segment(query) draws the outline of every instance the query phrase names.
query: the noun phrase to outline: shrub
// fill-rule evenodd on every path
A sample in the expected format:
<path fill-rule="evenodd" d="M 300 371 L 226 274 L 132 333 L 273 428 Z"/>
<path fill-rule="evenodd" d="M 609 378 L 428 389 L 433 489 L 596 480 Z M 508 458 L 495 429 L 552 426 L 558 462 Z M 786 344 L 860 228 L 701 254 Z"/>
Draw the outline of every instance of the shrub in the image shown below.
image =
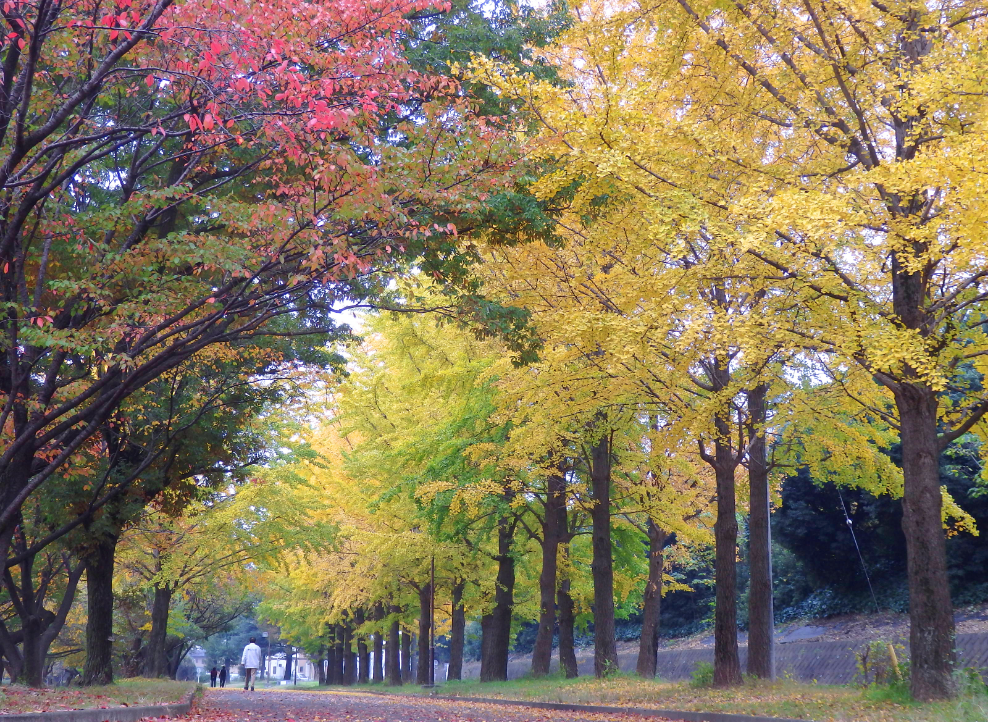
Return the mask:
<path fill-rule="evenodd" d="M 691 686 L 697 688 L 704 688 L 713 686 L 714 674 L 714 665 L 709 662 L 698 662 L 691 675 Z"/>
<path fill-rule="evenodd" d="M 863 687 L 903 685 L 909 680 L 908 663 L 905 657 L 905 648 L 900 644 L 893 644 L 887 641 L 879 640 L 874 640 L 860 650 L 857 654 L 857 669 L 860 682 Z"/>

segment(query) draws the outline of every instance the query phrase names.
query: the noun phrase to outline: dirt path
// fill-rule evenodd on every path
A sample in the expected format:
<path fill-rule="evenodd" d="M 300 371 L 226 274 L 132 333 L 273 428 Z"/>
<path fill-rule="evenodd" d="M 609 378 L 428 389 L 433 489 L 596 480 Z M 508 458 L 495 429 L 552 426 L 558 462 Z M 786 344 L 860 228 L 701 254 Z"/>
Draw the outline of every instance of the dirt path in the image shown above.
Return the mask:
<path fill-rule="evenodd" d="M 635 715 L 590 715 L 581 713 L 534 710 L 499 705 L 456 702 L 423 698 L 397 697 L 340 691 L 259 691 L 251 693 L 230 689 L 207 689 L 204 698 L 197 708 L 197 714 L 192 719 L 200 722 L 462 722 L 599 722 L 624 720 L 634 722 L 645 719 Z M 649 722 L 662 722 L 656 718 L 649 718 Z"/>

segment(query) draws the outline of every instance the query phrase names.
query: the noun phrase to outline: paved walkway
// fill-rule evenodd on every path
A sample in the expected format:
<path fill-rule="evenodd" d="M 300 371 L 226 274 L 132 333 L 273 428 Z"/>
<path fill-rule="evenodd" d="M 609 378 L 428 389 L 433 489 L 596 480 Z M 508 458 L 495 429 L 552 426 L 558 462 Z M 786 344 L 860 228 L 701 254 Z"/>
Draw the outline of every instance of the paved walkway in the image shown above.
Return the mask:
<path fill-rule="evenodd" d="M 527 709 L 491 704 L 466 703 L 405 696 L 399 697 L 340 691 L 257 691 L 253 693 L 228 689 L 206 689 L 204 699 L 198 706 L 199 716 L 192 719 L 222 722 L 534 722 L 595 722 L 614 721 L 640 722 L 646 719 L 635 715 L 613 714 L 604 715 Z M 650 717 L 647 722 L 662 722 L 659 718 Z"/>

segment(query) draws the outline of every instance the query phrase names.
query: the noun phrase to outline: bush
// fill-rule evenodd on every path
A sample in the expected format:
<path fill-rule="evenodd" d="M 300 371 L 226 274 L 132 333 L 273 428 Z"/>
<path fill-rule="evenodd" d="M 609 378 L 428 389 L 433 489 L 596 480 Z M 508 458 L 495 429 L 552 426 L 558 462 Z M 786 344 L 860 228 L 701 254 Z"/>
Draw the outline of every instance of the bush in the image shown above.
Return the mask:
<path fill-rule="evenodd" d="M 713 686 L 714 674 L 714 665 L 707 662 L 698 662 L 691 675 L 691 679 L 690 686 L 697 688 L 706 688 Z"/>
<path fill-rule="evenodd" d="M 981 696 L 988 695 L 988 686 L 983 679 L 981 670 L 973 667 L 967 667 L 956 671 L 957 684 L 958 690 L 962 695 L 971 696 Z"/>
<path fill-rule="evenodd" d="M 860 682 L 864 687 L 880 686 L 885 687 L 897 686 L 908 687 L 908 664 L 905 657 L 905 649 L 902 645 L 880 640 L 874 640 L 857 653 L 857 669 Z"/>

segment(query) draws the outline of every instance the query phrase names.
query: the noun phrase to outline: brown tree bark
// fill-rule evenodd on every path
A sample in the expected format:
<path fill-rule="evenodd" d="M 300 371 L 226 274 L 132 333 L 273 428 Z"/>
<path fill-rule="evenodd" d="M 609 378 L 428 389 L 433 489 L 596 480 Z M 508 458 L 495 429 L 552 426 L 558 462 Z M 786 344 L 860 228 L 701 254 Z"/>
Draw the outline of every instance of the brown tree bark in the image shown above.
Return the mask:
<path fill-rule="evenodd" d="M 352 621 L 348 620 L 343 626 L 344 634 L 343 648 L 344 660 L 344 673 L 343 684 L 347 686 L 351 686 L 356 682 L 356 678 L 357 655 L 354 649 L 354 634 Z"/>
<path fill-rule="evenodd" d="M 151 617 L 151 627 L 146 654 L 146 676 L 151 678 L 168 676 L 168 664 L 166 643 L 167 637 L 167 628 L 170 603 L 173 591 L 169 583 L 155 585 Z"/>
<path fill-rule="evenodd" d="M 574 604 L 570 591 L 571 582 L 568 577 L 563 577 L 560 581 L 557 595 L 559 612 L 559 651 L 560 665 L 567 679 L 579 677 L 578 665 L 575 653 L 575 621 Z"/>
<path fill-rule="evenodd" d="M 546 498 L 544 506 L 543 531 L 541 543 L 542 563 L 539 581 L 540 599 L 540 618 L 532 658 L 532 673 L 536 678 L 549 674 L 556 621 L 557 558 L 563 532 L 560 526 L 560 514 L 565 525 L 566 481 L 561 469 L 560 473 L 551 475 L 547 480 Z"/>
<path fill-rule="evenodd" d="M 317 677 L 317 682 L 318 686 L 327 686 L 326 661 L 327 651 L 325 647 L 321 647 L 316 663 Z"/>
<path fill-rule="evenodd" d="M 516 521 L 502 517 L 498 524 L 498 554 L 496 558 L 498 565 L 495 590 L 494 607 L 490 613 L 483 616 L 481 621 L 482 633 L 481 665 L 480 678 L 481 682 L 506 680 L 511 636 L 510 632 L 513 604 L 513 594 L 515 579 L 514 558 L 511 551 Z"/>
<path fill-rule="evenodd" d="M 411 682 L 413 678 L 412 675 L 412 635 L 406 631 L 402 630 L 401 635 L 401 673 L 403 681 Z"/>
<path fill-rule="evenodd" d="M 363 633 L 355 632 L 356 636 L 357 656 L 357 684 L 366 684 L 369 679 L 369 652 L 366 637 Z M 358 609 L 355 613 L 355 625 L 359 628 L 365 621 L 365 613 L 363 609 Z"/>
<path fill-rule="evenodd" d="M 463 581 L 457 580 L 452 589 L 452 609 L 450 639 L 450 659 L 447 671 L 447 680 L 460 680 L 462 676 L 462 668 L 465 638 L 465 611 L 463 603 L 463 596 L 465 585 Z"/>
<path fill-rule="evenodd" d="M 293 671 L 295 663 L 295 657 L 297 653 L 297 649 L 293 646 L 289 646 L 286 651 L 285 666 L 283 673 L 282 680 L 288 682 L 292 680 Z"/>
<path fill-rule="evenodd" d="M 603 677 L 618 671 L 614 609 L 613 563 L 612 555 L 610 493 L 611 477 L 611 438 L 609 432 L 603 434 L 591 449 L 591 467 L 590 471 L 593 505 L 591 510 L 593 551 L 591 568 L 594 587 L 594 635 L 595 643 L 594 666 L 596 677 Z"/>
<path fill-rule="evenodd" d="M 901 384 L 894 394 L 899 415 L 904 484 L 902 525 L 906 540 L 910 606 L 910 679 L 913 696 L 923 701 L 948 697 L 956 692 L 952 674 L 955 661 L 954 643 L 955 629 L 947 573 L 945 537 L 942 524 L 942 501 L 939 476 L 938 404 L 936 391 L 917 384 Z"/>
<path fill-rule="evenodd" d="M 113 577 L 116 545 L 119 538 L 117 534 L 106 534 L 98 540 L 88 552 L 85 559 L 87 595 L 86 658 L 81 680 L 84 686 L 107 685 L 113 682 L 112 652 L 113 648 Z"/>
<path fill-rule="evenodd" d="M 2 619 L 0 619 L 0 650 L 2 650 L 2 658 L 0 658 L 0 677 L 6 671 L 11 683 L 18 683 L 21 679 L 21 674 L 23 666 L 23 658 L 19 647 L 21 636 L 17 633 L 11 633 L 6 627 Z"/>
<path fill-rule="evenodd" d="M 330 685 L 334 685 L 338 683 L 335 677 L 335 672 L 337 661 L 336 632 L 336 625 L 329 625 L 327 635 L 326 663 L 325 684 Z"/>
<path fill-rule="evenodd" d="M 39 688 L 44 687 L 44 657 L 41 640 L 42 634 L 42 623 L 36 618 L 22 619 L 23 638 L 22 638 L 23 682 L 30 687 Z"/>
<path fill-rule="evenodd" d="M 384 680 L 384 646 L 383 635 L 379 626 L 378 630 L 374 634 L 373 642 L 372 665 L 372 682 L 381 684 Z M 384 618 L 384 611 L 382 606 L 379 604 L 374 607 L 374 621 L 381 622 Z"/>
<path fill-rule="evenodd" d="M 418 657 L 419 661 L 416 680 L 419 685 L 426 685 L 430 683 L 430 671 L 431 667 L 430 656 L 431 604 L 432 591 L 431 584 L 425 584 L 419 590 L 419 602 L 420 606 L 418 632 Z"/>
<path fill-rule="evenodd" d="M 750 573 L 748 607 L 749 619 L 747 673 L 763 679 L 774 679 L 774 623 L 771 545 L 769 479 L 765 425 L 767 421 L 766 399 L 768 388 L 762 383 L 747 393 L 749 415 L 751 424 L 748 453 L 749 501 L 749 553 Z"/>
<path fill-rule="evenodd" d="M 395 616 L 389 627 L 389 633 L 386 654 L 386 664 L 388 679 L 388 684 L 394 686 L 400 686 L 402 682 L 400 658 L 400 627 L 397 619 L 400 609 L 393 604 L 390 609 L 390 613 Z"/>
<path fill-rule="evenodd" d="M 737 638 L 737 573 L 736 568 L 738 525 L 736 515 L 735 454 L 729 443 L 725 441 L 729 436 L 728 423 L 719 416 L 716 422 L 719 438 L 715 443 L 714 465 L 717 496 L 717 517 L 715 523 L 715 615 L 714 685 L 720 687 L 739 685 L 742 681 Z"/>
<path fill-rule="evenodd" d="M 571 582 L 567 572 L 560 574 L 557 596 L 559 639 L 559 655 L 560 667 L 563 671 L 567 679 L 578 678 L 579 672 L 575 652 L 575 606 L 570 592 Z M 563 535 L 560 548 L 564 569 L 568 569 L 569 546 L 575 533 L 570 528 L 568 515 L 565 509 L 561 516 L 560 525 Z"/>
<path fill-rule="evenodd" d="M 333 685 L 343 685 L 345 677 L 345 663 L 346 657 L 344 628 L 340 623 L 335 625 L 334 645 L 335 653 L 334 665 L 332 673 Z"/>
<path fill-rule="evenodd" d="M 656 675 L 657 655 L 659 641 L 662 581 L 664 566 L 663 547 L 669 535 L 649 518 L 647 531 L 649 543 L 648 554 L 648 575 L 644 597 L 642 628 L 636 670 L 638 675 L 650 679 Z"/>

